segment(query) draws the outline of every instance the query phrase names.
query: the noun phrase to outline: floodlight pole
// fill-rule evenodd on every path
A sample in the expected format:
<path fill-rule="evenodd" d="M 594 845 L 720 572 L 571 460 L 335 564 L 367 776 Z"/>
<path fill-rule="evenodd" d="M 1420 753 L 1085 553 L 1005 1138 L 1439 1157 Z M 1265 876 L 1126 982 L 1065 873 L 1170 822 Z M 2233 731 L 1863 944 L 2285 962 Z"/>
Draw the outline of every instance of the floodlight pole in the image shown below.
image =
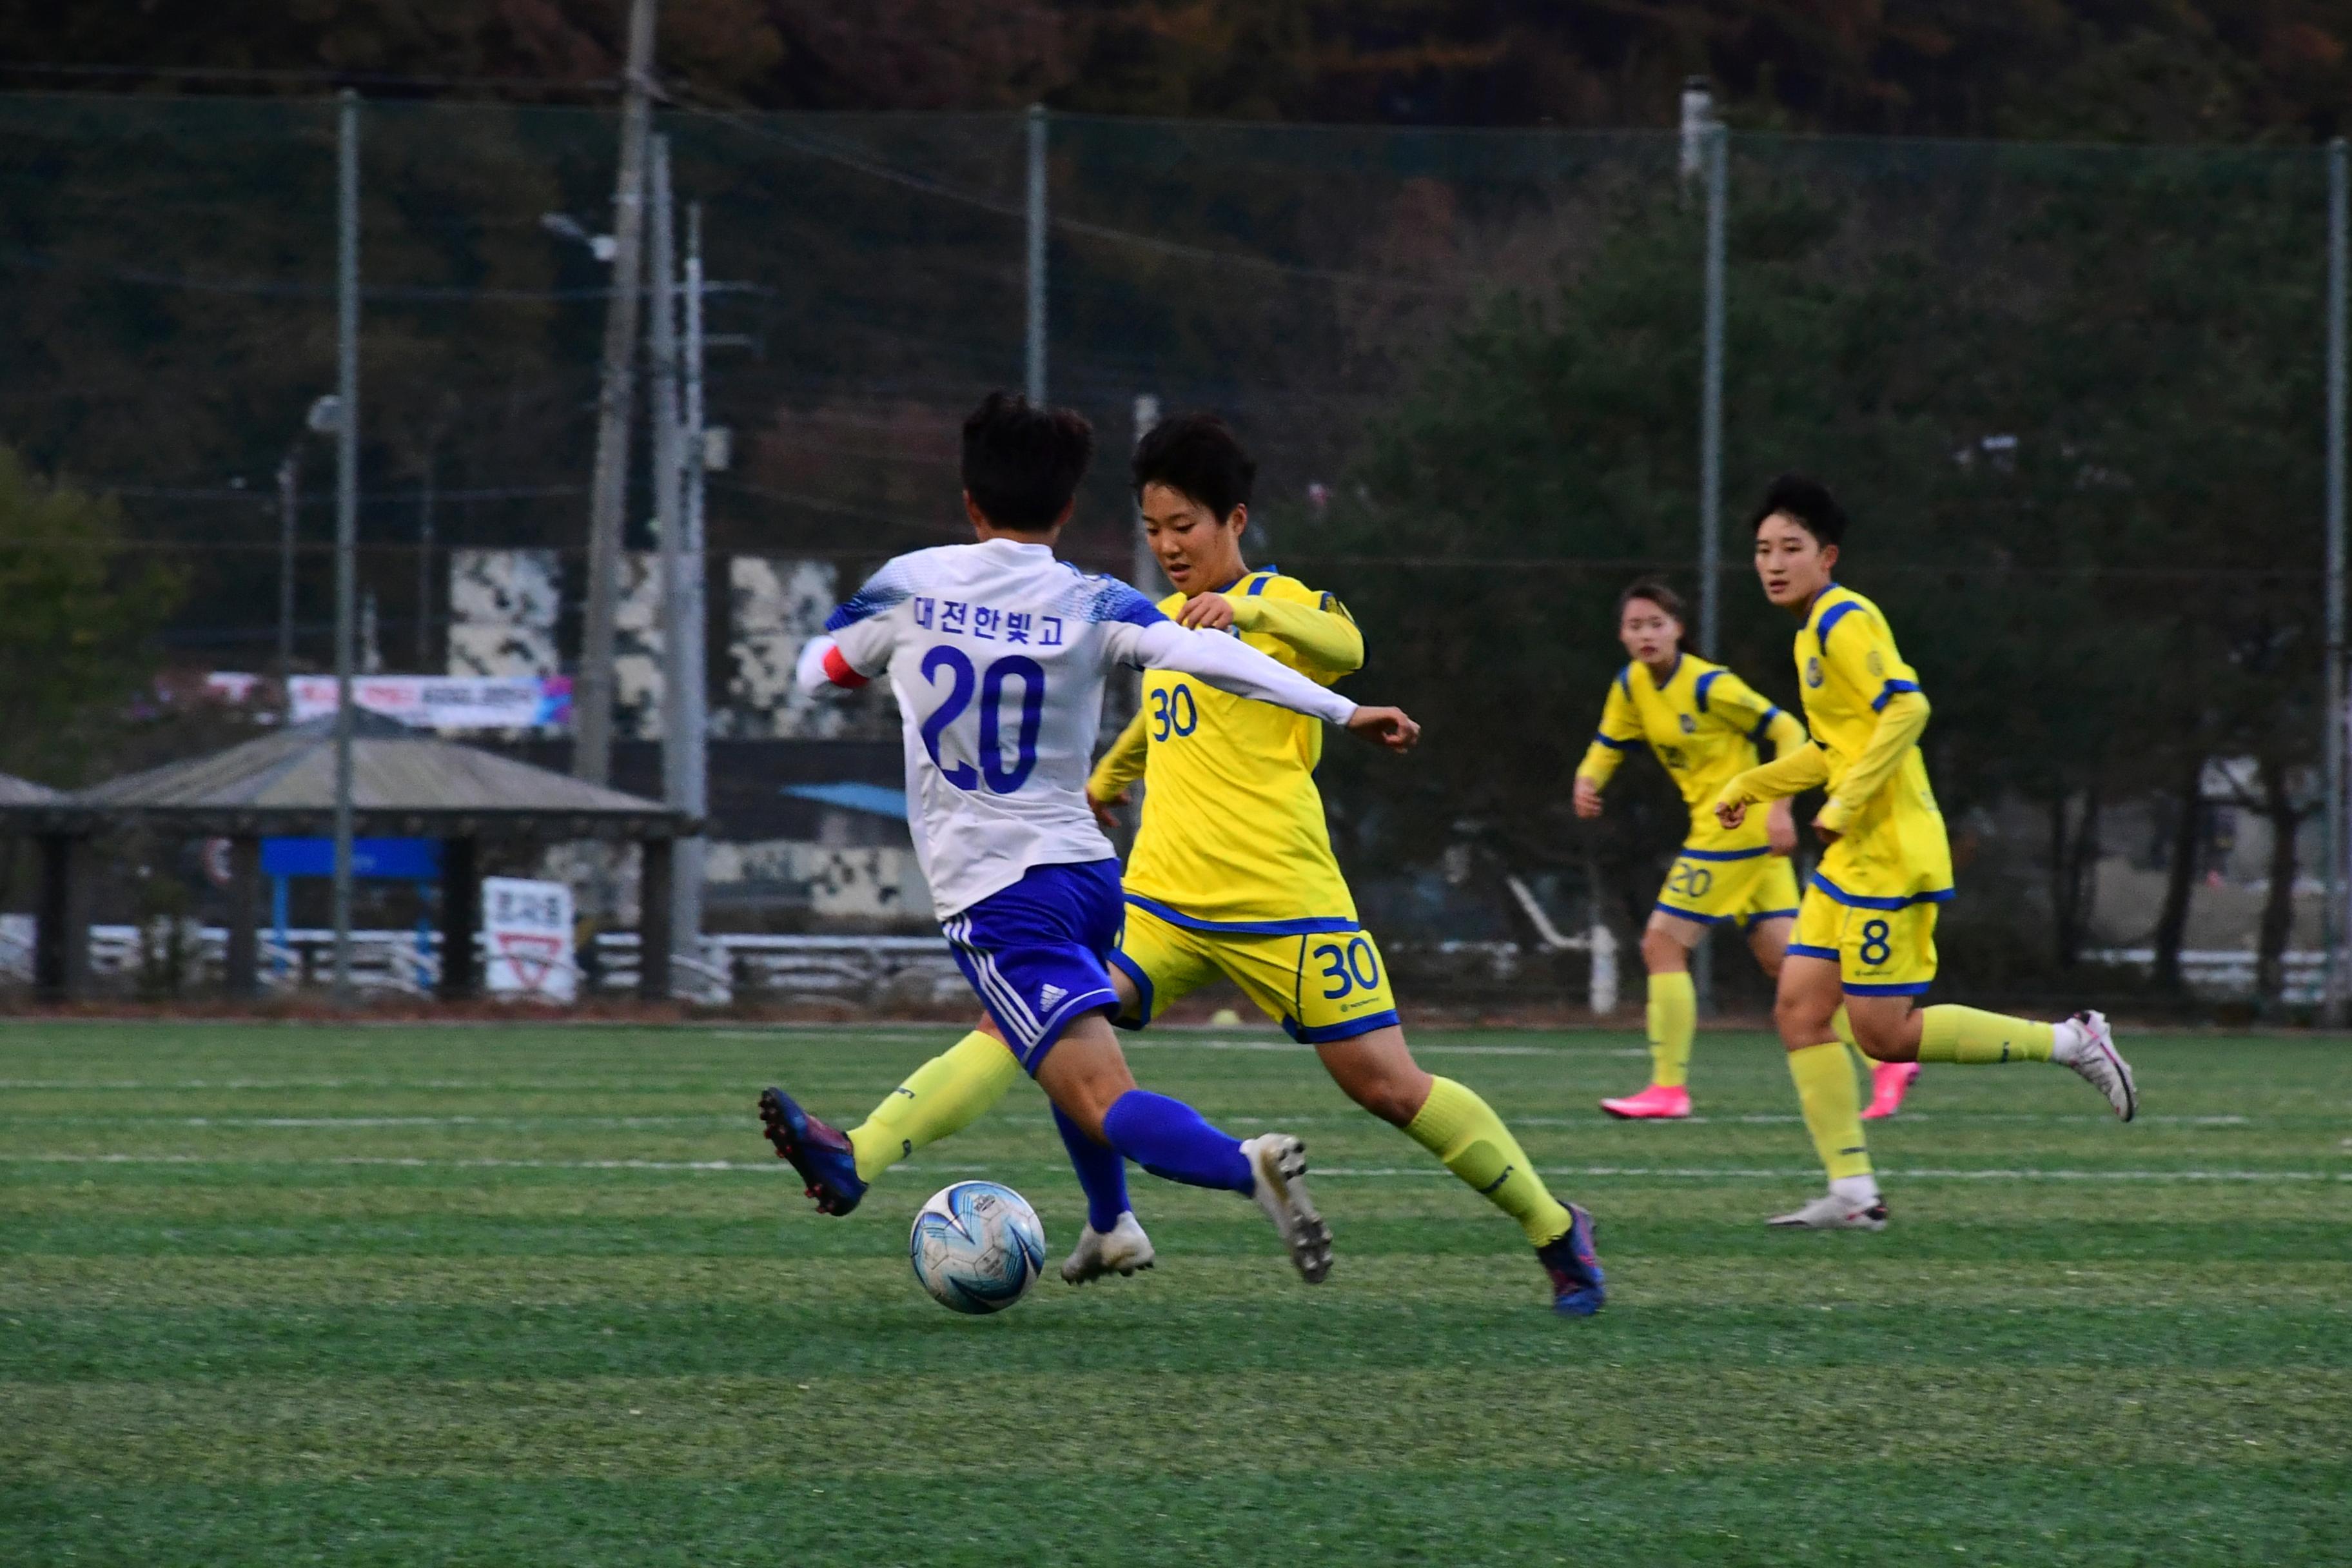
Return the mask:
<path fill-rule="evenodd" d="M 1725 350 L 1726 213 L 1727 195 L 1727 129 L 1710 116 L 1701 130 L 1706 191 L 1704 271 L 1704 340 L 1700 416 L 1700 473 L 1698 517 L 1698 650 L 1702 658 L 1716 658 L 1719 647 L 1722 495 L 1723 388 Z M 1694 956 L 1693 976 L 1697 1009 L 1705 1015 L 1714 1013 L 1711 942 L 1701 942 Z"/>
<path fill-rule="evenodd" d="M 2347 185 L 2352 185 L 2346 140 L 2338 136 L 2328 144 L 2328 250 L 2326 321 L 2326 559 L 2325 750 L 2326 884 L 2324 942 L 2326 962 L 2323 1002 L 2326 1022 L 2338 1026 L 2346 1021 L 2347 995 L 2352 982 L 2342 948 L 2352 927 L 2352 915 L 2346 907 L 2347 839 L 2347 774 L 2346 521 L 2347 272 L 2352 270 L 2352 256 L 2347 256 Z"/>
<path fill-rule="evenodd" d="M 352 695 L 359 400 L 359 97 L 348 88 L 340 94 L 338 238 L 338 370 L 335 658 L 337 704 L 334 731 L 333 866 L 333 1003 L 342 1008 L 352 1004 L 352 950 L 353 823 Z"/>
<path fill-rule="evenodd" d="M 1705 140 L 1706 197 L 1705 252 L 1704 346 L 1700 418 L 1700 488 L 1698 525 L 1699 600 L 1698 652 L 1712 659 L 1718 651 L 1720 601 L 1723 412 L 1726 266 L 1727 129 L 1717 121 L 1706 126 Z"/>
<path fill-rule="evenodd" d="M 593 784 L 610 783 L 616 604 L 624 519 L 627 497 L 635 351 L 641 289 L 646 147 L 656 0 L 631 0 L 620 150 L 614 197 L 613 262 L 598 406 L 598 433 L 593 471 L 582 651 L 575 681 L 573 774 Z"/>
<path fill-rule="evenodd" d="M 1047 111 L 1043 104 L 1032 104 L 1026 115 L 1026 296 L 1025 394 L 1032 405 L 1043 405 L 1046 397 L 1047 306 L 1046 283 L 1047 250 Z"/>

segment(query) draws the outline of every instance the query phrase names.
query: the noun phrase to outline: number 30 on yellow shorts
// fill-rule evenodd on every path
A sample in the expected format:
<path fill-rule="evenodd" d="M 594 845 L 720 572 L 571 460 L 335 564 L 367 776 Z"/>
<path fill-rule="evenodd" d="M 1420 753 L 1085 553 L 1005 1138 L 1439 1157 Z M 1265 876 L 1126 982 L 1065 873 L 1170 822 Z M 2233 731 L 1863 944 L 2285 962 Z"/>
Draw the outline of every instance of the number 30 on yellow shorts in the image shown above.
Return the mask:
<path fill-rule="evenodd" d="M 1139 995 L 1139 1016 L 1115 1018 L 1122 1026 L 1140 1027 L 1172 1002 L 1223 973 L 1298 1041 L 1319 1044 L 1351 1038 L 1399 1022 L 1382 957 L 1371 935 L 1358 925 L 1335 920 L 1219 923 L 1197 920 L 1172 910 L 1147 908 L 1129 895 L 1124 935 L 1110 959 L 1135 984 Z"/>
<path fill-rule="evenodd" d="M 1832 960 L 1839 963 L 1843 991 L 1853 995 L 1917 995 L 1928 990 L 1938 966 L 1934 937 L 1937 902 L 1909 902 L 1890 910 L 1864 907 L 1839 901 L 1816 883 L 1805 889 L 1789 954 Z"/>

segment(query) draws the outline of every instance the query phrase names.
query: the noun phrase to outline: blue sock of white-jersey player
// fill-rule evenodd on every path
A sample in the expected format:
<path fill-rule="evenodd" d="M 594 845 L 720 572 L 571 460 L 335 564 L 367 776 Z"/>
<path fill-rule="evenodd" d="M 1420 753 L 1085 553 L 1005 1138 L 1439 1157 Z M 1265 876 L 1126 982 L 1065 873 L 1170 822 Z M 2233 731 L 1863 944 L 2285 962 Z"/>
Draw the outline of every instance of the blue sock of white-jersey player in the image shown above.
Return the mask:
<path fill-rule="evenodd" d="M 1139 1089 L 1128 1090 L 1114 1101 L 1103 1118 L 1104 1133 L 1117 1151 L 1160 1178 L 1192 1185 L 1252 1194 L 1255 1186 L 1255 1173 L 1238 1141 L 1207 1122 L 1193 1108 L 1179 1100 Z"/>
<path fill-rule="evenodd" d="M 1087 1201 L 1088 1226 L 1098 1234 L 1108 1236 L 1117 1226 L 1120 1215 L 1131 1207 L 1126 1183 L 1125 1158 L 1118 1151 L 1091 1138 L 1057 1108 L 1053 1109 L 1054 1119 Z"/>

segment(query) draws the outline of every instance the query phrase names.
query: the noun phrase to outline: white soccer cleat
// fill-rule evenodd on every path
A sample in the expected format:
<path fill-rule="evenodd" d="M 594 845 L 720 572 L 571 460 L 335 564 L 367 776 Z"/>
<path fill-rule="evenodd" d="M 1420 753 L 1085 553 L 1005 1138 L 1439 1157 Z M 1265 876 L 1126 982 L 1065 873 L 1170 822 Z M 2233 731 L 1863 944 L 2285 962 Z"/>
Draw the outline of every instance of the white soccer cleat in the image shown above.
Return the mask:
<path fill-rule="evenodd" d="M 2088 1010 L 2075 1013 L 2069 1021 L 2079 1033 L 2079 1043 L 2064 1063 L 2105 1095 L 2120 1121 L 2127 1122 L 2136 1117 L 2137 1089 L 2132 1068 L 2117 1051 L 2110 1026 L 2102 1013 Z"/>
<path fill-rule="evenodd" d="M 1884 1201 L 1874 1200 L 1865 1203 L 1831 1192 L 1790 1213 L 1771 1217 L 1767 1223 L 1770 1227 L 1825 1230 L 1855 1230 L 1882 1231 L 1887 1226 L 1888 1212 Z"/>
<path fill-rule="evenodd" d="M 1328 1274 L 1332 1261 L 1332 1235 L 1312 1203 L 1305 1181 L 1307 1163 L 1303 1142 L 1293 1135 L 1269 1132 L 1245 1141 L 1239 1147 L 1250 1163 L 1255 1179 L 1253 1196 L 1277 1228 L 1301 1277 L 1309 1283 L 1321 1282 Z"/>
<path fill-rule="evenodd" d="M 1079 1285 L 1115 1273 L 1125 1278 L 1154 1266 L 1156 1255 L 1151 1242 L 1130 1210 L 1122 1212 L 1112 1231 L 1106 1235 L 1087 1225 L 1074 1250 L 1061 1267 L 1061 1276 L 1067 1284 Z"/>

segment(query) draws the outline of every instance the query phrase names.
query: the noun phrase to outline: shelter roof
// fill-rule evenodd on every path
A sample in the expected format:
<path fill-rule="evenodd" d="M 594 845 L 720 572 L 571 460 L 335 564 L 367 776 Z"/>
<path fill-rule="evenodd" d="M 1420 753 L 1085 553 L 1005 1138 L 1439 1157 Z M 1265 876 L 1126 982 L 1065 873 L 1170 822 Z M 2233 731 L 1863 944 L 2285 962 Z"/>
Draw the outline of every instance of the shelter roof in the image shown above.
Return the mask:
<path fill-rule="evenodd" d="M 352 782 L 354 832 L 374 836 L 654 838 L 675 837 L 690 825 L 665 805 L 450 741 L 363 710 L 353 713 Z M 331 833 L 335 772 L 334 718 L 331 715 L 255 738 L 223 751 L 121 777 L 60 796 L 22 803 L 0 793 L 0 814 L 21 831 L 75 832 L 136 824 L 179 828 L 191 835 L 305 836 Z"/>

